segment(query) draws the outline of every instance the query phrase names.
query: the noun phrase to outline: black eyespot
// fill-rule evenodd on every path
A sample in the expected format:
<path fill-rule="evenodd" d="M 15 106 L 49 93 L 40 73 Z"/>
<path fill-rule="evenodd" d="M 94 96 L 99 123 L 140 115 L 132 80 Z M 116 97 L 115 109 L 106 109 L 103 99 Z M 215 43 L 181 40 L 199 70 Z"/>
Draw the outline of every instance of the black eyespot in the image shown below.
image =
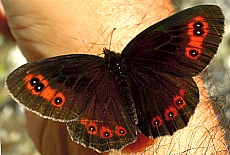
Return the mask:
<path fill-rule="evenodd" d="M 94 132 L 96 130 L 94 126 L 89 126 L 89 131 Z"/>
<path fill-rule="evenodd" d="M 161 123 L 160 122 L 159 120 L 155 120 L 154 123 L 155 126 L 157 126 Z"/>
<path fill-rule="evenodd" d="M 170 118 L 174 118 L 174 113 L 173 112 L 169 112 L 168 117 Z"/>
<path fill-rule="evenodd" d="M 198 51 L 193 49 L 194 50 L 191 50 L 189 51 L 189 55 L 193 57 L 197 57 L 198 53 L 199 55 Z"/>
<path fill-rule="evenodd" d="M 176 101 L 176 105 L 180 106 L 181 104 L 182 106 L 183 101 L 181 99 L 177 99 Z"/>
<path fill-rule="evenodd" d="M 124 130 L 121 129 L 119 130 L 120 134 L 124 134 L 125 133 Z"/>
<path fill-rule="evenodd" d="M 195 22 L 193 26 L 195 29 L 202 29 L 204 25 L 203 24 L 202 22 Z"/>
<path fill-rule="evenodd" d="M 153 117 L 153 119 L 152 118 L 151 124 L 153 128 L 160 127 L 163 124 L 163 122 L 160 116 L 158 115 L 154 117 Z M 168 116 L 165 116 L 168 117 Z M 168 115 L 168 114 L 167 114 Z M 170 119 L 171 119 L 171 118 Z"/>
<path fill-rule="evenodd" d="M 37 92 L 41 92 L 43 90 L 44 86 L 42 83 L 37 83 L 35 87 L 34 88 L 35 91 Z"/>
<path fill-rule="evenodd" d="M 41 81 L 37 78 L 32 78 L 30 81 L 30 85 L 33 86 L 34 86 L 40 82 Z"/>
<path fill-rule="evenodd" d="M 201 29 L 195 29 L 193 32 L 194 36 L 202 36 L 204 33 L 205 32 Z"/>
<path fill-rule="evenodd" d="M 57 104 L 61 104 L 62 102 L 62 98 L 60 97 L 56 97 L 54 100 L 55 103 Z"/>
<path fill-rule="evenodd" d="M 110 133 L 108 132 L 104 132 L 104 136 L 107 137 L 111 136 L 110 135 Z"/>

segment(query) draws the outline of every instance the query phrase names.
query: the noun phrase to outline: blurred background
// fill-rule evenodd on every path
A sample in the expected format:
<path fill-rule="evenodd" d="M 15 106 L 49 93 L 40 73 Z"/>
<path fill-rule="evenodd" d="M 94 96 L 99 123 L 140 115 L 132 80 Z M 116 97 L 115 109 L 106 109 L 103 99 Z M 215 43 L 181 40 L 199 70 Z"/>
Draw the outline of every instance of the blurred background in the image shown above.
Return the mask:
<path fill-rule="evenodd" d="M 25 58 L 21 55 L 20 51 L 14 43 L 0 35 L 0 141 L 3 155 L 11 155 L 15 154 L 20 155 L 35 155 L 39 154 L 36 150 L 33 143 L 28 136 L 25 128 L 26 122 L 23 109 L 14 102 L 8 94 L 4 86 L 4 82 L 6 77 L 12 70 L 26 62 Z M 222 9 L 225 15 L 226 20 L 225 23 L 225 33 L 223 41 L 220 47 L 217 55 L 208 68 L 208 75 L 211 77 L 218 89 L 218 92 L 226 97 L 226 104 L 228 105 L 230 102 L 230 22 L 230 0 L 192 0 L 194 1 L 186 0 L 172 0 L 175 6 L 175 10 L 179 11 L 191 6 L 207 3 L 211 3 L 219 5 Z M 230 118 L 228 112 L 226 112 L 226 116 Z"/>

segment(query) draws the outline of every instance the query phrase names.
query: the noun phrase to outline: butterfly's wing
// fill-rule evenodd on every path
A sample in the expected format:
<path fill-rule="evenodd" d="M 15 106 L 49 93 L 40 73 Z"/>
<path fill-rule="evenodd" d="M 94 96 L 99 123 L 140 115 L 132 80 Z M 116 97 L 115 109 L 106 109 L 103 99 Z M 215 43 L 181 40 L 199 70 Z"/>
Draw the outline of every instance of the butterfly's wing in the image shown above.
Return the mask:
<path fill-rule="evenodd" d="M 198 6 L 184 10 L 148 28 L 135 37 L 126 47 L 122 53 L 122 57 L 127 66 L 128 76 L 132 81 L 131 86 L 138 117 L 138 123 L 137 125 L 140 131 L 147 136 L 152 137 L 157 137 L 163 135 L 172 134 L 177 130 L 186 126 L 191 116 L 194 112 L 195 108 L 199 101 L 199 91 L 197 86 L 192 77 L 201 72 L 210 62 L 216 52 L 224 32 L 224 17 L 219 7 L 214 5 L 205 5 L 203 6 Z"/>
<path fill-rule="evenodd" d="M 26 64 L 17 69 L 9 75 L 6 81 L 7 88 L 15 100 L 16 100 L 27 109 L 36 113 L 43 117 L 64 122 L 68 122 L 67 125 L 72 138 L 77 142 L 95 149 L 100 152 L 108 151 L 110 149 L 119 149 L 136 140 L 136 130 L 126 111 L 124 103 L 120 95 L 116 84 L 110 75 L 106 66 L 103 58 L 91 55 L 67 55 L 51 58 L 43 59 Z"/>

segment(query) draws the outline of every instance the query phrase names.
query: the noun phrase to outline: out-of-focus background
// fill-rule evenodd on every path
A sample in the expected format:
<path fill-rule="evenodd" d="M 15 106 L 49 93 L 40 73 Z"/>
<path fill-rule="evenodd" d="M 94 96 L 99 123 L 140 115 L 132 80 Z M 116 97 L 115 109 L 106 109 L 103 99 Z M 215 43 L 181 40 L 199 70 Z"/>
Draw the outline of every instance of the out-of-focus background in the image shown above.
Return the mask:
<path fill-rule="evenodd" d="M 36 150 L 33 143 L 28 136 L 25 128 L 26 122 L 23 109 L 16 103 L 12 100 L 5 89 L 4 84 L 5 79 L 10 72 L 15 68 L 26 62 L 26 61 L 15 44 L 5 38 L 0 34 L 0 141 L 3 155 L 15 155 L 13 154 L 22 155 L 35 155 L 39 154 Z M 230 0 L 192 0 L 194 1 L 186 0 L 173 0 L 175 7 L 176 11 L 182 10 L 188 7 L 201 4 L 210 3 L 219 5 L 222 9 L 225 15 L 226 20 L 225 33 L 223 41 L 220 47 L 217 55 L 208 69 L 209 73 L 208 73 L 212 78 L 218 89 L 218 92 L 226 97 L 226 104 L 230 104 L 230 8 Z M 225 116 L 229 117 L 227 112 Z"/>

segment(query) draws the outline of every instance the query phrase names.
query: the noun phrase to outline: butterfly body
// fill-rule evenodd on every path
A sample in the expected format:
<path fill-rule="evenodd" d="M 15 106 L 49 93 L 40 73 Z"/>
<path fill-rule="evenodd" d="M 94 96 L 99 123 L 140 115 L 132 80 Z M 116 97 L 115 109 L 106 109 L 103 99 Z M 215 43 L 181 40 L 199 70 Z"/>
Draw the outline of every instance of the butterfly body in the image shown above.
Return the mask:
<path fill-rule="evenodd" d="M 105 63 L 108 64 L 108 71 L 112 77 L 114 77 L 117 84 L 119 88 L 118 87 L 121 97 L 122 95 L 123 102 L 125 102 L 125 105 L 133 124 L 137 124 L 137 120 L 136 111 L 132 95 L 131 91 L 130 84 L 127 78 L 127 72 L 126 67 L 124 63 L 124 61 L 121 56 L 121 54 L 105 49 L 104 48 L 105 59 Z"/>
<path fill-rule="evenodd" d="M 219 7 L 214 5 L 203 5 L 194 7 L 180 12 L 148 28 L 135 37 L 124 49 L 121 54 L 116 53 L 104 48 L 104 58 L 92 55 L 78 54 L 67 55 L 38 60 L 24 65 L 20 67 L 10 74 L 6 81 L 6 85 L 12 96 L 17 101 L 27 109 L 34 112 L 43 117 L 58 121 L 67 122 L 67 128 L 73 140 L 83 145 L 94 149 L 99 152 L 103 152 L 115 149 L 120 149 L 131 143 L 135 142 L 137 138 L 137 130 L 149 138 L 154 138 L 166 135 L 171 135 L 177 130 L 185 127 L 193 114 L 199 101 L 199 90 L 195 82 L 192 77 L 201 72 L 209 63 L 215 54 L 223 35 L 224 19 L 223 15 Z"/>

